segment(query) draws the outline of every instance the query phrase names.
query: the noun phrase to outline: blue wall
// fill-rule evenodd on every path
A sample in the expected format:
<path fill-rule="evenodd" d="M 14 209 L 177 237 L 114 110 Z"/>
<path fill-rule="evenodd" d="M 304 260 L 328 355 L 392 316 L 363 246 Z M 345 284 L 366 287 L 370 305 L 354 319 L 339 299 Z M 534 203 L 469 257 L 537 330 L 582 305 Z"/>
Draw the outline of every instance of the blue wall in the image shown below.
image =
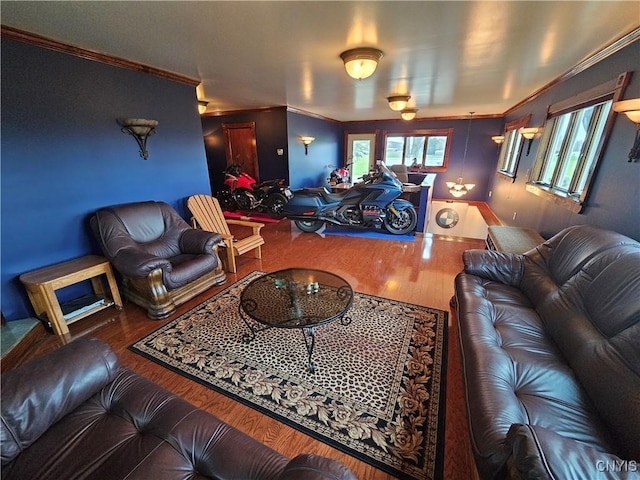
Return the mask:
<path fill-rule="evenodd" d="M 491 140 L 491 136 L 499 134 L 503 129 L 504 123 L 502 117 L 499 118 L 475 118 L 471 120 L 466 160 L 464 154 L 467 131 L 469 127 L 469 119 L 445 120 L 425 120 L 417 119 L 409 122 L 400 120 L 369 122 L 348 122 L 344 124 L 344 131 L 351 133 L 377 132 L 377 159 L 382 159 L 384 154 L 384 131 L 393 132 L 424 129 L 453 129 L 447 172 L 437 172 L 433 190 L 433 198 L 452 199 L 444 182 L 455 181 L 460 176 L 462 171 L 465 182 L 477 184 L 464 199 L 472 201 L 485 201 L 487 194 L 487 186 L 496 168 L 498 152 L 496 144 Z"/>
<path fill-rule="evenodd" d="M 530 154 L 526 157 L 526 147 L 521 155 L 516 179 L 514 183 L 493 177 L 491 188 L 493 197 L 486 199 L 492 209 L 505 224 L 534 228 L 547 238 L 568 226 L 579 224 L 590 224 L 613 230 L 640 240 L 640 162 L 628 163 L 627 155 L 633 144 L 636 126 L 625 116 L 618 113 L 587 201 L 587 205 L 580 214 L 576 214 L 550 201 L 525 191 L 528 171 L 533 167 L 540 139 L 534 140 Z M 624 95 L 625 99 L 640 97 L 640 40 L 630 45 L 572 78 L 553 87 L 538 97 L 509 113 L 506 122 L 531 114 L 530 126 L 543 126 L 548 106 L 615 78 L 625 71 L 635 71 Z M 518 213 L 514 222 L 513 217 L 514 212 Z"/>
<path fill-rule="evenodd" d="M 342 164 L 343 152 L 343 141 L 342 124 L 338 122 L 322 119 L 294 112 L 287 112 L 287 119 L 289 154 L 289 170 L 292 188 L 328 186 L 328 178 L 333 168 L 327 166 Z M 308 147 L 308 154 L 305 155 L 304 145 L 300 141 L 300 136 L 312 136 L 316 139 Z"/>
<path fill-rule="evenodd" d="M 211 192 L 194 87 L 134 71 L 106 65 L 3 38 L 1 46 L 2 112 L 1 215 L 1 308 L 8 321 L 34 315 L 18 276 L 24 272 L 91 253 L 100 253 L 89 231 L 88 216 L 102 206 L 135 201 L 158 200 L 169 202 L 185 217 L 184 199 L 193 193 Z M 120 116 L 149 118 L 159 120 L 158 132 L 148 140 L 149 160 L 140 158 L 134 139 L 122 133 L 115 119 Z"/>
<path fill-rule="evenodd" d="M 222 116 L 203 116 L 201 120 L 212 191 L 217 192 L 223 185 L 226 163 L 225 142 L 222 125 L 226 123 L 244 123 L 255 122 L 256 143 L 260 181 L 284 178 L 288 183 L 289 179 L 288 167 L 287 122 L 286 106 L 258 111 L 240 112 Z M 283 149 L 283 155 L 278 155 L 277 149 Z"/>

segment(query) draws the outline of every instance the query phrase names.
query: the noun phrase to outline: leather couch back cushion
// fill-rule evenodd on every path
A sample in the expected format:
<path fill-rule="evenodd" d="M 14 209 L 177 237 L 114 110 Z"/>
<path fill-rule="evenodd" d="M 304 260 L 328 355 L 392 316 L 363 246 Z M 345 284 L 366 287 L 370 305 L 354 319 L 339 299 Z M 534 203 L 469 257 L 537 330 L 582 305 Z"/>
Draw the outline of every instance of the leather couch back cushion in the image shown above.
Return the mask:
<path fill-rule="evenodd" d="M 83 403 L 115 378 L 119 369 L 119 362 L 114 352 L 105 344 L 95 339 L 81 338 L 62 347 L 45 357 L 39 358 L 13 370 L 2 374 L 1 381 L 2 401 L 0 407 L 1 411 L 0 440 L 2 447 L 1 459 L 2 465 L 7 464 L 33 443 L 56 422 Z"/>
<path fill-rule="evenodd" d="M 631 239 L 615 232 L 602 230 L 591 226 L 580 226 L 579 228 L 571 227 L 566 230 L 566 234 L 562 237 L 553 250 L 548 265 L 551 274 L 557 285 L 562 285 L 578 272 L 588 261 L 606 249 L 632 241 Z"/>
<path fill-rule="evenodd" d="M 605 264 L 601 261 L 594 261 L 569 282 L 564 289 L 551 296 L 538 310 L 549 332 L 560 348 L 604 421 L 612 432 L 621 450 L 631 458 L 640 458 L 640 276 L 640 249 L 631 252 Z"/>
<path fill-rule="evenodd" d="M 133 205 L 129 204 L 110 208 L 110 210 L 118 217 L 129 234 L 136 242 L 143 243 L 147 243 L 158 239 L 164 234 L 165 230 L 164 219 L 159 205 L 155 202 L 145 202 Z"/>

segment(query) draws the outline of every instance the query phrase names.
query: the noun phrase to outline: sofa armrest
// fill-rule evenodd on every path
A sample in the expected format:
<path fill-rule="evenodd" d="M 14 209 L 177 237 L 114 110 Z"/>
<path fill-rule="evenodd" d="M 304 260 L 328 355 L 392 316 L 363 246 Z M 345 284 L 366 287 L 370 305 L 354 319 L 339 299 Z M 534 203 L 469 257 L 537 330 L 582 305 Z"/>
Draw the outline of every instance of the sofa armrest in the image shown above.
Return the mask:
<path fill-rule="evenodd" d="M 283 471 L 277 478 L 277 480 L 358 480 L 353 473 L 338 461 L 312 454 L 300 454 L 287 463 Z"/>
<path fill-rule="evenodd" d="M 7 464 L 37 440 L 52 425 L 83 403 L 115 378 L 120 366 L 117 357 L 110 347 L 97 339 L 84 337 L 72 342 L 45 356 L 38 358 L 1 375 L 1 410 L 0 439 L 2 447 L 1 458 L 2 465 Z"/>
<path fill-rule="evenodd" d="M 221 234 L 197 229 L 189 229 L 184 231 L 180 237 L 180 248 L 183 253 L 194 254 L 200 254 L 211 253 L 217 245 L 223 242 Z"/>
<path fill-rule="evenodd" d="M 524 272 L 524 267 L 523 256 L 519 254 L 506 253 L 489 250 L 468 250 L 463 253 L 464 272 L 470 274 L 475 275 L 479 277 L 512 286 L 519 286 Z"/>
<path fill-rule="evenodd" d="M 612 453 L 600 451 L 584 443 L 559 435 L 554 432 L 543 427 L 519 424 L 514 424 L 510 428 L 506 438 L 505 447 L 512 454 L 508 461 L 509 478 L 521 480 L 552 480 L 563 478 L 637 479 L 640 471 L 640 462 L 632 460 L 624 460 Z"/>
<path fill-rule="evenodd" d="M 161 269 L 166 272 L 171 272 L 172 266 L 168 259 L 155 256 L 140 249 L 132 247 L 127 247 L 118 251 L 116 255 L 111 258 L 111 262 L 117 271 L 128 277 L 139 278 L 146 278 L 153 270 Z"/>

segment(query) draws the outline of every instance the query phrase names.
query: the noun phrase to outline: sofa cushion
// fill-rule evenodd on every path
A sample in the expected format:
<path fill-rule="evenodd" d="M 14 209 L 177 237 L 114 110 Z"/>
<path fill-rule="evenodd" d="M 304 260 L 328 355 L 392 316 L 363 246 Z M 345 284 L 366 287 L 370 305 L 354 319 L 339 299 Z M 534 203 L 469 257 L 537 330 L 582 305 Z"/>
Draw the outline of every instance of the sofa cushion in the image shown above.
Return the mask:
<path fill-rule="evenodd" d="M 618 233 L 587 225 L 581 225 L 566 228 L 539 246 L 524 255 L 524 272 L 521 284 L 522 289 L 534 304 L 539 304 L 550 294 L 554 292 L 580 271 L 587 263 L 607 250 L 615 251 L 619 247 L 637 242 Z"/>
<path fill-rule="evenodd" d="M 76 408 L 114 379 L 119 367 L 118 359 L 111 349 L 105 344 L 96 339 L 86 340 L 79 342 L 73 342 L 47 355 L 1 375 L 1 391 L 2 395 L 1 410 L 0 439 L 2 447 L 2 466 L 6 465 L 40 438 L 50 427 Z"/>
<path fill-rule="evenodd" d="M 588 265 L 560 291 L 548 299 L 539 309 L 547 330 L 561 349 L 618 444 L 618 450 L 628 458 L 640 459 L 640 248 L 635 248 L 630 252 L 612 261 L 597 260 Z"/>
<path fill-rule="evenodd" d="M 507 448 L 514 453 L 509 459 L 508 466 L 509 478 L 521 480 L 538 480 L 610 478 L 621 479 L 637 479 L 640 471 L 640 463 L 633 461 L 626 461 L 613 454 L 596 449 L 590 446 L 559 435 L 551 429 L 530 425 L 514 424 L 508 432 L 506 442 Z"/>

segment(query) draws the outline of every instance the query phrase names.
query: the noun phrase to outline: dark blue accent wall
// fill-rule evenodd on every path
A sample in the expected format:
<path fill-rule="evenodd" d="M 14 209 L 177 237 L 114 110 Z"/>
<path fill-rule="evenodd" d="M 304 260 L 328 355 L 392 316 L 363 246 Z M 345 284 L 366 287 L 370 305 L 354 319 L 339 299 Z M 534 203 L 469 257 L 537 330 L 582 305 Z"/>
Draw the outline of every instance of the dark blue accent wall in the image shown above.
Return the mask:
<path fill-rule="evenodd" d="M 473 118 L 469 126 L 469 119 L 420 120 L 406 121 L 401 120 L 366 122 L 349 122 L 344 124 L 344 132 L 354 133 L 377 132 L 377 160 L 382 160 L 384 156 L 384 132 L 399 132 L 411 130 L 430 129 L 453 129 L 453 133 L 447 171 L 437 173 L 433 191 L 433 198 L 441 198 L 448 199 L 452 198 L 445 184 L 448 181 L 456 181 L 459 176 L 463 176 L 465 183 L 475 183 L 476 187 L 463 199 L 473 201 L 485 201 L 487 194 L 487 186 L 497 164 L 498 151 L 495 143 L 491 140 L 491 136 L 498 135 L 503 129 L 504 122 L 501 118 Z M 469 138 L 466 159 L 464 155 L 467 133 L 470 125 Z"/>
<path fill-rule="evenodd" d="M 287 122 L 286 106 L 262 111 L 252 111 L 242 112 L 221 116 L 205 116 L 201 119 L 212 191 L 217 192 L 223 186 L 226 164 L 225 141 L 222 126 L 224 124 L 246 123 L 255 122 L 255 130 L 259 172 L 261 181 L 272 179 L 285 179 L 288 183 L 289 179 L 288 167 Z M 283 154 L 278 156 L 278 149 L 283 149 Z"/>
<path fill-rule="evenodd" d="M 328 186 L 328 178 L 333 168 L 328 165 L 342 165 L 343 149 L 343 128 L 341 123 L 314 117 L 294 112 L 288 112 L 287 119 L 289 154 L 289 169 L 292 188 Z M 308 152 L 305 156 L 304 146 L 300 140 L 300 136 L 311 136 L 316 139 L 308 147 Z"/>
<path fill-rule="evenodd" d="M 616 118 L 585 207 L 580 214 L 573 213 L 549 200 L 537 196 L 525 190 L 528 173 L 533 168 L 540 139 L 534 140 L 530 154 L 526 156 L 526 147 L 522 152 L 515 182 L 494 178 L 490 187 L 493 196 L 488 199 L 489 206 L 505 224 L 534 228 L 547 238 L 568 226 L 579 224 L 590 224 L 617 231 L 640 241 L 640 162 L 628 163 L 627 155 L 633 144 L 636 127 L 625 115 L 617 114 Z M 530 126 L 543 126 L 548 106 L 616 78 L 621 73 L 628 71 L 634 72 L 624 95 L 625 99 L 640 97 L 640 41 L 637 41 L 568 80 L 558 84 L 531 101 L 524 104 L 509 114 L 505 121 L 510 121 L 531 114 Z M 517 214 L 513 221 L 513 213 Z"/>
<path fill-rule="evenodd" d="M 1 143 L 1 309 L 7 319 L 12 320 L 34 315 L 18 276 L 24 272 L 91 253 L 100 253 L 88 229 L 88 216 L 102 206 L 135 201 L 158 200 L 171 204 L 186 218 L 184 199 L 193 193 L 211 192 L 194 87 L 154 76 L 83 59 L 3 38 L 1 45 L 2 138 Z M 122 116 L 158 119 L 157 133 L 148 140 L 149 159 L 145 161 L 139 156 L 136 141 L 121 132 L 115 119 Z"/>

